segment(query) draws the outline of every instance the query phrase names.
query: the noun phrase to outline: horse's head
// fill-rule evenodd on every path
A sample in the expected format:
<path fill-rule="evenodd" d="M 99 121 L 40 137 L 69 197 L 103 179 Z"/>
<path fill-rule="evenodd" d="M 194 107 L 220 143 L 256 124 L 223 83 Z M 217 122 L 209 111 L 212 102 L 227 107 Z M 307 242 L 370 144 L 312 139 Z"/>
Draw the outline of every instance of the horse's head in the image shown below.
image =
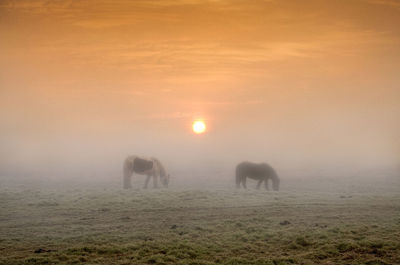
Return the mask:
<path fill-rule="evenodd" d="M 275 173 L 275 175 L 272 179 L 272 187 L 274 191 L 279 191 L 280 180 L 278 176 Z"/>
<path fill-rule="evenodd" d="M 167 174 L 165 176 L 161 178 L 161 181 L 164 186 L 164 187 L 168 187 L 170 176 L 171 175 Z"/>

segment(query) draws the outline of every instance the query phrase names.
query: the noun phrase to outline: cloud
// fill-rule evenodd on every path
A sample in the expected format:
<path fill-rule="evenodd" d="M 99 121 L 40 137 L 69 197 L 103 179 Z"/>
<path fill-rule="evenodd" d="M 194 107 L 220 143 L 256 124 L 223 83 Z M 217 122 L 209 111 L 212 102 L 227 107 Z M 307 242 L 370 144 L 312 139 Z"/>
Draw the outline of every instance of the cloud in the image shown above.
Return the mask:
<path fill-rule="evenodd" d="M 189 118 L 194 117 L 199 114 L 198 113 L 190 112 L 185 112 L 175 111 L 177 112 L 164 113 L 155 113 L 144 115 L 137 115 L 131 118 L 133 120 L 171 120 Z"/>
<path fill-rule="evenodd" d="M 192 41 L 177 41 L 173 40 L 143 41 L 129 40 L 125 43 L 117 42 L 112 40 L 99 43 L 91 43 L 79 45 L 68 43 L 55 48 L 54 53 L 59 54 L 69 54 L 68 60 L 74 65 L 81 63 L 83 67 L 105 68 L 119 70 L 125 69 L 135 75 L 150 75 L 163 76 L 171 80 L 176 76 L 184 77 L 209 75 L 202 80 L 208 79 L 213 80 L 214 76 L 255 74 L 266 71 L 260 65 L 296 60 L 318 59 L 336 56 L 346 57 L 367 54 L 373 46 L 379 46 L 391 43 L 395 43 L 396 39 L 392 39 L 390 35 L 383 32 L 353 30 L 348 31 L 328 32 L 315 39 L 304 41 L 276 41 L 270 42 L 262 41 L 250 41 L 244 46 L 233 43 L 223 44 L 210 41 L 199 43 Z M 39 53 L 45 58 L 50 49 L 46 46 L 38 49 Z"/>
<path fill-rule="evenodd" d="M 393 7 L 397 9 L 400 9 L 400 2 L 397 0 L 367 0 L 368 3 L 373 4 L 386 6 L 391 7 Z"/>
<path fill-rule="evenodd" d="M 10 34 L 10 39 L 16 35 L 23 39 L 10 46 L 9 53 L 16 57 L 27 56 L 52 64 L 55 60 L 62 61 L 64 65 L 82 72 L 95 71 L 100 69 L 123 74 L 128 73 L 133 79 L 137 78 L 182 84 L 215 82 L 219 80 L 232 80 L 239 77 L 252 78 L 274 75 L 276 65 L 314 62 L 318 60 L 337 60 L 337 58 L 360 57 L 373 52 L 381 47 L 387 47 L 399 42 L 399 37 L 389 30 L 365 26 L 358 16 L 338 17 L 349 13 L 334 9 L 330 12 L 328 3 L 319 9 L 310 5 L 304 7 L 293 2 L 267 1 L 252 2 L 237 0 L 211 0 L 207 1 L 193 0 L 116 1 L 112 2 L 106 1 L 67 1 L 35 1 L 21 0 L 1 2 L 0 6 L 11 14 L 21 12 L 30 22 L 28 31 Z M 370 3 L 396 5 L 397 2 L 388 0 L 369 0 Z M 29 47 L 29 54 L 24 53 L 26 47 Z M 335 15 L 329 19 L 328 11 Z"/>
<path fill-rule="evenodd" d="M 142 115 L 138 114 L 130 118 L 136 120 L 169 120 L 184 119 L 204 116 L 200 112 L 186 111 L 173 111 L 175 112 L 170 112 L 154 113 Z M 235 101 L 230 101 L 193 101 L 190 105 L 195 105 L 219 107 L 229 108 L 234 107 L 249 105 L 256 105 L 265 103 L 261 100 L 247 100 Z"/>
<path fill-rule="evenodd" d="M 222 106 L 241 105 L 251 105 L 262 104 L 265 102 L 262 100 L 245 100 L 243 101 L 206 101 L 194 102 L 194 104 L 205 105 Z"/>

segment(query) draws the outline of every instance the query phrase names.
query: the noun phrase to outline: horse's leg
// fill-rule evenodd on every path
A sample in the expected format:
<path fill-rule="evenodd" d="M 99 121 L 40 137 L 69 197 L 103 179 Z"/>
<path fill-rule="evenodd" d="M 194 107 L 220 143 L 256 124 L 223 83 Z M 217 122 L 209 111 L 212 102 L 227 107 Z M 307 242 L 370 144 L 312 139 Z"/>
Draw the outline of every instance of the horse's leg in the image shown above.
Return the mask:
<path fill-rule="evenodd" d="M 153 174 L 153 188 L 158 188 L 158 178 L 157 174 Z"/>
<path fill-rule="evenodd" d="M 124 176 L 124 180 L 123 183 L 124 181 L 123 185 L 124 189 L 128 189 L 132 188 L 131 181 L 131 176 Z"/>
<path fill-rule="evenodd" d="M 146 181 L 145 179 L 144 189 L 147 189 L 148 188 L 148 184 L 150 180 L 151 176 L 150 175 L 146 175 Z"/>
<path fill-rule="evenodd" d="M 259 189 L 263 181 L 263 179 L 259 180 L 257 185 L 256 188 L 257 189 Z"/>
<path fill-rule="evenodd" d="M 245 175 L 242 179 L 242 184 L 243 188 L 247 189 L 246 182 L 247 177 Z"/>
<path fill-rule="evenodd" d="M 268 178 L 266 178 L 265 181 L 264 186 L 265 184 L 265 189 L 268 190 L 269 190 L 268 183 Z"/>

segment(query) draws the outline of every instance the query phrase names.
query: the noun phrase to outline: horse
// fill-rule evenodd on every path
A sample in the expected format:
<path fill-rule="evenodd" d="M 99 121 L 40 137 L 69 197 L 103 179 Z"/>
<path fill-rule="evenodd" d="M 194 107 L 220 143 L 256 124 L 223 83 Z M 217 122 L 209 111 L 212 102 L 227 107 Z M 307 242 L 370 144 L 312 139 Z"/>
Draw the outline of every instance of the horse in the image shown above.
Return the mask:
<path fill-rule="evenodd" d="M 133 173 L 141 175 L 145 175 L 147 176 L 144 187 L 146 190 L 151 177 L 153 178 L 153 187 L 156 188 L 158 187 L 158 177 L 162 183 L 164 187 L 168 187 L 170 175 L 166 173 L 165 169 L 161 162 L 155 157 L 145 158 L 134 155 L 127 157 L 124 162 L 123 167 L 123 187 L 126 189 L 132 188 L 131 183 L 131 177 Z"/>
<path fill-rule="evenodd" d="M 259 189 L 264 180 L 265 189 L 268 190 L 268 180 L 271 179 L 272 185 L 273 190 L 278 191 L 279 189 L 280 180 L 275 170 L 269 165 L 265 163 L 255 163 L 246 161 L 239 163 L 236 167 L 236 187 L 240 189 L 240 183 L 246 189 L 246 177 L 253 179 L 258 180 L 257 189 Z"/>

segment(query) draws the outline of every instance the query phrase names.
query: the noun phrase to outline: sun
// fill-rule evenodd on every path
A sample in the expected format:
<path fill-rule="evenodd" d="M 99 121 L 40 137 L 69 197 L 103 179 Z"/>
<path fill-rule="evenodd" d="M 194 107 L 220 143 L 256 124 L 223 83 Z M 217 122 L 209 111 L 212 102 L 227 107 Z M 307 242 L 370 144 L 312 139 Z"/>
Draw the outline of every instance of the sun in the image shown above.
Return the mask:
<path fill-rule="evenodd" d="M 204 122 L 205 121 L 197 120 L 199 121 L 194 121 L 192 127 L 193 131 L 197 134 L 201 134 L 205 132 L 206 130 L 206 126 Z"/>

